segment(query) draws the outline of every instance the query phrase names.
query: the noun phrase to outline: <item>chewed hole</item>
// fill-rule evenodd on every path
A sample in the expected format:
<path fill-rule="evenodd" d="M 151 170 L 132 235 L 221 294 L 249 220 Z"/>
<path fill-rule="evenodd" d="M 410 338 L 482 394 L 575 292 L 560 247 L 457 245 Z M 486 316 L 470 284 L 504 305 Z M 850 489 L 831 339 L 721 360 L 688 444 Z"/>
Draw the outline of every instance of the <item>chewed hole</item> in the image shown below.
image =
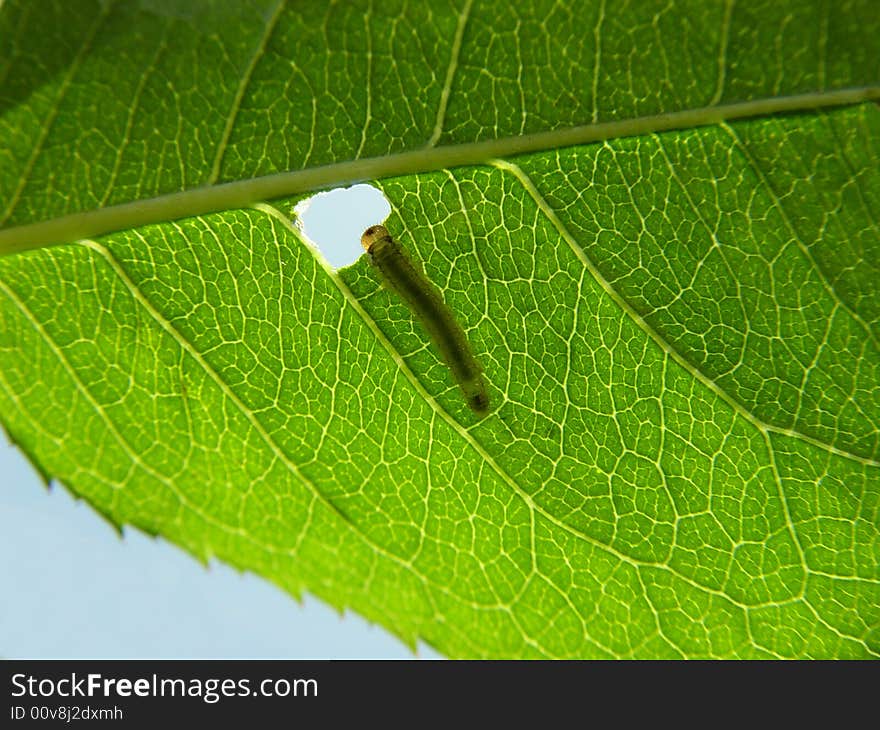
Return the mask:
<path fill-rule="evenodd" d="M 295 222 L 306 238 L 318 248 L 330 265 L 337 269 L 352 264 L 364 253 L 360 240 L 365 228 L 382 222 L 390 215 L 391 207 L 381 191 L 371 185 L 359 184 L 346 188 L 339 188 L 317 194 L 298 203 L 294 210 Z"/>

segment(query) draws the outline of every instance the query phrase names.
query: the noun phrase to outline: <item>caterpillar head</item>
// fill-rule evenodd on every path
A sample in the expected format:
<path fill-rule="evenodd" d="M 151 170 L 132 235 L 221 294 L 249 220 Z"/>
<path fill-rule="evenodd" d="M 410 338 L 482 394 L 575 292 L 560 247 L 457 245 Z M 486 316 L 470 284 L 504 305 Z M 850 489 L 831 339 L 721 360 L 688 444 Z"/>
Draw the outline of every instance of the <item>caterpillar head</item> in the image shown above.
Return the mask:
<path fill-rule="evenodd" d="M 369 253 L 374 243 L 389 236 L 387 229 L 381 225 L 375 225 L 370 227 L 362 234 L 361 243 L 364 249 Z"/>

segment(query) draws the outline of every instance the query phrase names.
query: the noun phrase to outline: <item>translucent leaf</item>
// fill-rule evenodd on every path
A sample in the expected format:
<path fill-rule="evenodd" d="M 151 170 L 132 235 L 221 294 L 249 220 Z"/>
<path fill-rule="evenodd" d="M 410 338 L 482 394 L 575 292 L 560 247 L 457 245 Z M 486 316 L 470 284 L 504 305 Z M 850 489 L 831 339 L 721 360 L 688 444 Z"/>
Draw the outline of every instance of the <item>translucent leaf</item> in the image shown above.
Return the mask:
<path fill-rule="evenodd" d="M 871 3 L 685 3 L 381 4 L 189 3 L 7 2 L 0 6 L 0 221 L 0 338 L 0 418 L 42 474 L 59 480 L 112 521 L 161 535 L 202 559 L 215 556 L 299 594 L 303 589 L 381 623 L 410 643 L 421 637 L 451 657 L 876 657 L 880 652 L 880 377 L 878 272 L 880 23 Z M 337 273 L 303 240 L 288 215 L 307 188 L 375 178 L 394 209 L 386 224 L 419 261 L 464 324 L 490 384 L 493 413 L 476 419 L 409 311 L 380 286 L 365 260 Z"/>

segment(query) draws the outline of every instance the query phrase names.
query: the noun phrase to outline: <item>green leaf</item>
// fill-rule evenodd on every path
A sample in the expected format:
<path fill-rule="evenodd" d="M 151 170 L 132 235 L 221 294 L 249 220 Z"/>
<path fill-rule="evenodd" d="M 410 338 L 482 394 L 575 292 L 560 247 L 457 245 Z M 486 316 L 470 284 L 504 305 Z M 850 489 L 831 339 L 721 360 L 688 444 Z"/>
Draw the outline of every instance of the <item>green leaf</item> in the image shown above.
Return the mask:
<path fill-rule="evenodd" d="M 45 476 L 58 479 L 114 522 L 161 535 L 202 559 L 212 556 L 381 623 L 410 643 L 421 637 L 451 657 L 877 657 L 880 653 L 880 277 L 880 109 L 880 22 L 870 3 L 659 3 L 407 4 L 176 3 L 7 3 L 0 6 L 0 221 L 0 252 L 30 251 L 0 258 L 0 416 L 7 431 Z M 334 273 L 286 217 L 307 188 L 375 178 L 394 208 L 386 226 L 420 261 L 462 322 L 484 367 L 494 411 L 481 421 L 471 413 L 411 314 L 380 285 L 365 261 Z"/>

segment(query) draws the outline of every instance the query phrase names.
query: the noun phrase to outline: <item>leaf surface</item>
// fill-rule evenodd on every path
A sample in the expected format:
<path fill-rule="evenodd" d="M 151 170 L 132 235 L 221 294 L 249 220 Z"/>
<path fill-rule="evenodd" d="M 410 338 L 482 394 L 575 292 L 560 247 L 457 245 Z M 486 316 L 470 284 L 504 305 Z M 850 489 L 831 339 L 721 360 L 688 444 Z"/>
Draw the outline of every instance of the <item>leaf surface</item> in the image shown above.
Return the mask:
<path fill-rule="evenodd" d="M 878 21 L 869 4 L 733 3 L 535 4 L 515 10 L 495 3 L 340 5 L 155 2 L 94 4 L 92 13 L 61 3 L 4 3 L 0 10 L 0 136 L 8 141 L 0 157 L 1 249 L 26 248 L 35 227 L 54 220 L 70 244 L 0 258 L 0 410 L 4 427 L 45 476 L 58 479 L 114 522 L 162 535 L 202 559 L 212 556 L 262 575 L 296 595 L 306 589 L 336 606 L 349 606 L 412 643 L 421 637 L 451 657 L 876 657 L 880 652 L 878 249 L 880 245 L 880 110 L 869 100 L 878 97 Z M 379 285 L 366 261 L 334 273 L 288 219 L 310 170 L 344 180 L 360 160 L 394 207 L 386 225 L 417 258 L 463 324 L 485 370 L 494 411 L 481 421 L 471 413 L 410 312 Z M 223 210 L 223 188 L 273 173 L 294 197 Z M 135 213 L 157 196 L 169 205 L 148 224 Z M 790 99 L 789 114 L 719 120 L 717 114 L 745 117 Z M 568 133 L 584 125 L 604 140 L 572 145 Z M 407 173 L 386 177 L 381 161 L 404 159 Z M 534 135 L 546 149 L 517 147 Z M 691 122 L 673 130 L 660 115 Z"/>

